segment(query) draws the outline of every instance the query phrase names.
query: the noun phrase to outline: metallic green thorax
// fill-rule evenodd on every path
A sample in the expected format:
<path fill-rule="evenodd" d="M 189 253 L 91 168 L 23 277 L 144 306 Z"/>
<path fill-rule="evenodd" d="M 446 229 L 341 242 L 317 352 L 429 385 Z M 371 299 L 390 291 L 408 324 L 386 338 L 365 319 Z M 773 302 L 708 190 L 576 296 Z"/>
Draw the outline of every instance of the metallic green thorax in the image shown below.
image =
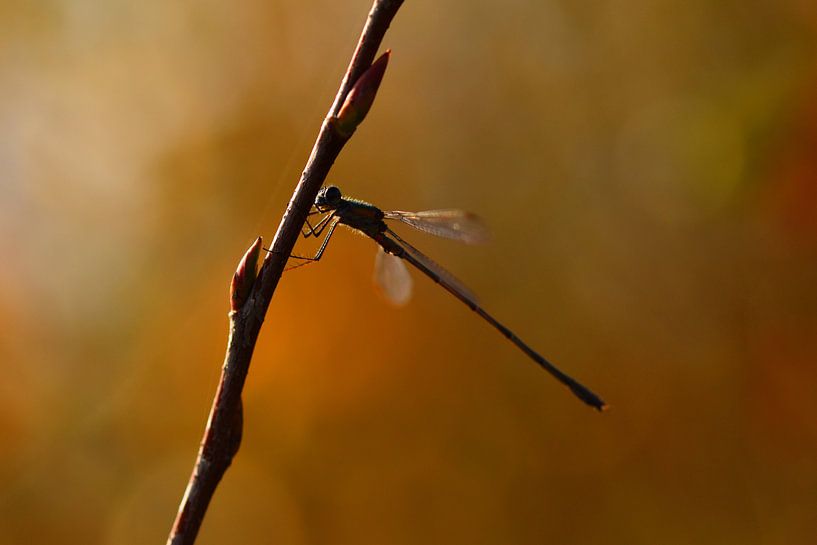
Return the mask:
<path fill-rule="evenodd" d="M 339 223 L 346 225 L 363 233 L 375 240 L 386 252 L 396 255 L 402 254 L 402 247 L 383 234 L 389 229 L 384 221 L 384 214 L 382 210 L 371 204 L 361 200 L 343 197 L 339 189 L 334 186 L 328 186 L 321 189 L 315 201 L 315 207 L 322 212 L 330 212 L 338 219 Z"/>

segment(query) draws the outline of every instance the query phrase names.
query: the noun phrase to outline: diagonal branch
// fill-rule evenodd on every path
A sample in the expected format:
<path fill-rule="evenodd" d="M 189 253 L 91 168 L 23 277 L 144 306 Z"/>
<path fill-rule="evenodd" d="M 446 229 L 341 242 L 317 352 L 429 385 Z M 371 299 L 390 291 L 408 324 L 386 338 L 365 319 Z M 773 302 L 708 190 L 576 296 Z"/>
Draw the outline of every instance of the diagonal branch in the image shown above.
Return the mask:
<path fill-rule="evenodd" d="M 241 394 L 257 339 L 271 299 L 312 204 L 332 165 L 371 105 L 388 59 L 388 53 L 373 64 L 375 55 L 391 22 L 404 0 L 375 0 L 338 92 L 318 135 L 310 156 L 276 233 L 270 251 L 264 260 L 256 280 L 255 273 L 261 242 L 258 238 L 242 260 L 234 278 L 231 290 L 230 334 L 221 376 L 197 458 L 167 543 L 171 545 L 188 545 L 194 542 L 214 492 L 240 446 L 242 427 Z"/>

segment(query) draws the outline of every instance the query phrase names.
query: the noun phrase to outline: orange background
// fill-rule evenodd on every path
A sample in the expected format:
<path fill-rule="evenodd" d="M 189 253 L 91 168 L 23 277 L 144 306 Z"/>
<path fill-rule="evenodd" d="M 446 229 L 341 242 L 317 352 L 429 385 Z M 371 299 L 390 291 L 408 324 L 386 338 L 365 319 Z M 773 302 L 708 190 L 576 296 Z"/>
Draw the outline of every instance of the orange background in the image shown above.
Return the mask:
<path fill-rule="evenodd" d="M 383 303 L 370 287 L 374 243 L 340 230 L 321 263 L 286 273 L 271 306 L 246 386 L 244 445 L 213 500 L 198 543 L 319 544 L 813 544 L 817 518 L 817 104 L 814 1 L 441 2 L 407 0 L 384 43 L 394 53 L 377 101 L 330 176 L 345 192 L 389 209 L 463 208 L 479 213 L 493 228 L 492 244 L 471 248 L 400 229 L 408 239 L 464 280 L 499 319 L 613 405 L 603 416 L 583 406 L 460 303 L 417 274 L 414 301 L 399 311 Z M 164 542 L 187 480 L 217 381 L 226 339 L 227 286 L 240 256 L 258 233 L 270 241 L 359 34 L 369 1 L 87 2 L 5 2 L 0 8 L 0 479 L 0 543 L 142 544 Z"/>

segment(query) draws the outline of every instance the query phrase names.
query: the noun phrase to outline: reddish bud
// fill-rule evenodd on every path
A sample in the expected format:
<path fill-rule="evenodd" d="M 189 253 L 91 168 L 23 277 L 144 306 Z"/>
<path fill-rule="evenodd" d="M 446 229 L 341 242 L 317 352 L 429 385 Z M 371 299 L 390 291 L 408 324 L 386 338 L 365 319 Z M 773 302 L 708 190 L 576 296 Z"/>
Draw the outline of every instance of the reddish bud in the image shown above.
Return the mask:
<path fill-rule="evenodd" d="M 258 237 L 242 258 L 234 274 L 230 288 L 230 295 L 231 311 L 238 311 L 246 302 L 257 276 L 257 268 L 260 251 L 262 247 L 262 238 Z"/>
<path fill-rule="evenodd" d="M 344 136 L 349 137 L 366 116 L 374 101 L 377 91 L 382 80 L 388 63 L 391 51 L 387 50 L 360 76 L 348 94 L 336 118 L 336 129 Z"/>

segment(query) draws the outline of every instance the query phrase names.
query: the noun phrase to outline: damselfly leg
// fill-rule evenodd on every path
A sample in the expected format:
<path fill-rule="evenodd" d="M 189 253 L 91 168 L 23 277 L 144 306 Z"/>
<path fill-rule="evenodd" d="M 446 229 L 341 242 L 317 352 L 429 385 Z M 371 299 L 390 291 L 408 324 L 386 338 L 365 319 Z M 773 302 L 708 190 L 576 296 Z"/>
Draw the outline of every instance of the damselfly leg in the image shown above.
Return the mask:
<path fill-rule="evenodd" d="M 334 212 L 326 214 L 315 226 L 312 226 L 307 217 L 306 224 L 309 230 L 302 230 L 302 234 L 304 238 L 319 238 L 328 226 L 328 231 L 315 255 L 310 257 L 291 254 L 290 258 L 302 260 L 303 262 L 293 266 L 285 268 L 285 272 L 320 260 L 339 222 Z M 320 214 L 320 209 L 315 211 Z"/>
<path fill-rule="evenodd" d="M 284 272 L 319 261 L 338 222 L 335 213 L 321 210 L 317 208 L 313 208 L 307 215 L 305 220 L 305 224 L 301 229 L 302 238 L 319 238 L 329 226 L 329 230 L 326 237 L 319 248 L 315 256 L 311 257 L 290 254 L 289 258 L 300 260 L 304 262 L 284 268 Z M 309 221 L 309 217 L 319 214 L 326 214 L 314 225 Z M 270 253 L 272 250 L 268 248 L 263 248 Z"/>

